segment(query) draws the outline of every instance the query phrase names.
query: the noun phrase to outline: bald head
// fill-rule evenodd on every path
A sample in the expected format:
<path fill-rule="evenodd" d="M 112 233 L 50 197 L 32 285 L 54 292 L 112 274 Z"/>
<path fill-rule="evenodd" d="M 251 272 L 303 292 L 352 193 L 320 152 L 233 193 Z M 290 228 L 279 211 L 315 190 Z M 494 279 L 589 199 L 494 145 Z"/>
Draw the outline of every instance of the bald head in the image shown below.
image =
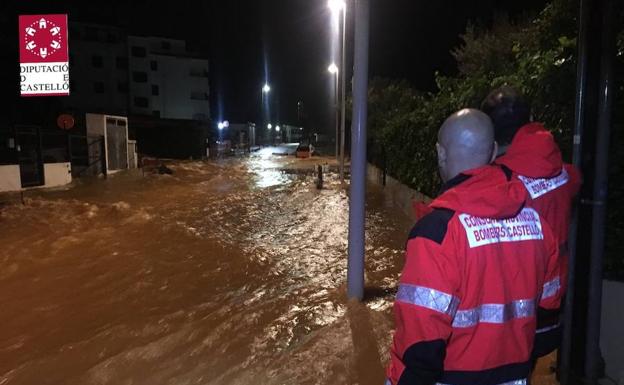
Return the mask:
<path fill-rule="evenodd" d="M 463 171 L 482 166 L 492 161 L 495 154 L 494 129 L 490 118 L 484 113 L 475 109 L 463 109 L 449 116 L 442 125 L 438 134 L 438 162 L 442 179 L 447 181 Z"/>

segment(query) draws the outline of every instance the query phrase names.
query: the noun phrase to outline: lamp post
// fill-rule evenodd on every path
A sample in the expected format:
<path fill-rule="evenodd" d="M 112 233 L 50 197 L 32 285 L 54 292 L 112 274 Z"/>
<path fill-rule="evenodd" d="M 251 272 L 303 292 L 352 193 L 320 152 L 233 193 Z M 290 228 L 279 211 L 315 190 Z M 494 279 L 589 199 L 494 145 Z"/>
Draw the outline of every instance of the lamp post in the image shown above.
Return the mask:
<path fill-rule="evenodd" d="M 348 298 L 362 299 L 364 294 L 365 216 L 366 164 L 367 99 L 368 83 L 369 11 L 369 0 L 355 0 L 355 7 L 354 73 L 353 98 L 351 161 L 351 174 L 349 208 L 349 215 L 347 293 Z"/>
<path fill-rule="evenodd" d="M 331 63 L 328 68 L 328 72 L 334 76 L 334 100 L 335 120 L 336 142 L 336 158 L 339 159 L 339 136 L 340 138 L 339 125 L 340 119 L 338 99 L 338 88 L 339 72 L 338 68 L 335 63 Z"/>
<path fill-rule="evenodd" d="M 346 24 L 346 11 L 347 9 L 345 0 L 329 0 L 328 5 L 334 17 L 338 17 L 342 11 L 342 33 L 341 56 L 341 63 L 340 68 L 342 69 L 341 84 L 340 124 L 340 132 L 339 159 L 340 163 L 339 167 L 340 181 L 344 182 L 344 170 L 345 148 L 345 134 L 346 104 Z"/>

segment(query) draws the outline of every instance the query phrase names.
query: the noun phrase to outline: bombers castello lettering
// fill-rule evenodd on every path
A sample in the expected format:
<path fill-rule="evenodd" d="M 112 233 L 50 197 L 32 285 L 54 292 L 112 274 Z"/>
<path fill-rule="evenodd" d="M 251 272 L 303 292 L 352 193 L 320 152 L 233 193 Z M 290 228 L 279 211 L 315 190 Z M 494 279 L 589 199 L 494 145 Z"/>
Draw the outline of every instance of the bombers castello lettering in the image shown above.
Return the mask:
<path fill-rule="evenodd" d="M 536 239 L 543 239 L 542 226 L 538 215 L 532 208 L 524 208 L 517 216 L 506 219 L 481 218 L 465 214 L 460 214 L 460 220 L 466 232 L 470 247 L 476 247 L 488 244 L 502 242 L 512 242 Z"/>

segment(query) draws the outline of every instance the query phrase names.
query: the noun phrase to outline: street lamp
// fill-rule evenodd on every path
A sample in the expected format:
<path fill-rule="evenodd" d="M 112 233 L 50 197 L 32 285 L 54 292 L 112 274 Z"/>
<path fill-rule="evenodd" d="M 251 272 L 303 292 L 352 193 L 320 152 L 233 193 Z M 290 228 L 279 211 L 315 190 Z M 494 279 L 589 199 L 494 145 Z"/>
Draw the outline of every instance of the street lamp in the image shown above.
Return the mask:
<path fill-rule="evenodd" d="M 333 14 L 336 14 L 346 8 L 346 4 L 344 0 L 329 0 L 328 2 L 328 6 L 330 10 L 331 10 Z"/>
<path fill-rule="evenodd" d="M 272 125 L 270 122 L 268 125 L 267 123 L 267 127 L 269 130 L 272 129 Z"/>
<path fill-rule="evenodd" d="M 275 127 L 276 131 L 276 132 L 280 132 L 280 126 L 278 125 Z"/>
<path fill-rule="evenodd" d="M 271 88 L 267 81 L 261 88 L 261 112 L 263 123 L 267 123 L 271 119 L 270 108 L 269 93 L 271 90 Z M 270 132 L 267 131 L 265 138 L 270 140 Z"/>
<path fill-rule="evenodd" d="M 338 82 L 339 73 L 338 75 L 339 70 L 336 64 L 332 62 L 328 68 L 328 72 L 334 76 L 334 97 L 335 119 L 336 119 L 335 126 L 336 133 L 335 137 L 336 143 L 335 147 L 336 149 L 336 158 L 339 159 L 339 140 L 340 134 L 339 130 L 340 116 L 340 111 L 338 99 L 338 91 L 339 87 Z"/>

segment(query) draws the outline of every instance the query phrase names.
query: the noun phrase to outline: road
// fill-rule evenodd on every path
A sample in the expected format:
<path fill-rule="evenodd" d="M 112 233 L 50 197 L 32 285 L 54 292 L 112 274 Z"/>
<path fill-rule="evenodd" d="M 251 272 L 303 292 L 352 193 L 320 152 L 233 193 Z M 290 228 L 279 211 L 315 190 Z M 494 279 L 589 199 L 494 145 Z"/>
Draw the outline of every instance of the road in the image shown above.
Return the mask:
<path fill-rule="evenodd" d="M 0 304 L 0 384 L 381 384 L 391 334 L 393 294 L 402 262 L 402 249 L 410 222 L 382 196 L 377 187 L 370 186 L 367 210 L 367 298 L 364 304 L 347 303 L 345 293 L 348 195 L 333 173 L 325 176 L 325 188 L 317 191 L 310 171 L 317 160 L 298 160 L 293 157 L 272 155 L 276 149 L 265 149 L 248 158 L 201 162 L 171 162 L 173 175 L 118 174 L 106 180 L 79 180 L 71 188 L 52 191 L 27 191 L 25 206 L 12 196 L 0 196 L 0 218 Z"/>

